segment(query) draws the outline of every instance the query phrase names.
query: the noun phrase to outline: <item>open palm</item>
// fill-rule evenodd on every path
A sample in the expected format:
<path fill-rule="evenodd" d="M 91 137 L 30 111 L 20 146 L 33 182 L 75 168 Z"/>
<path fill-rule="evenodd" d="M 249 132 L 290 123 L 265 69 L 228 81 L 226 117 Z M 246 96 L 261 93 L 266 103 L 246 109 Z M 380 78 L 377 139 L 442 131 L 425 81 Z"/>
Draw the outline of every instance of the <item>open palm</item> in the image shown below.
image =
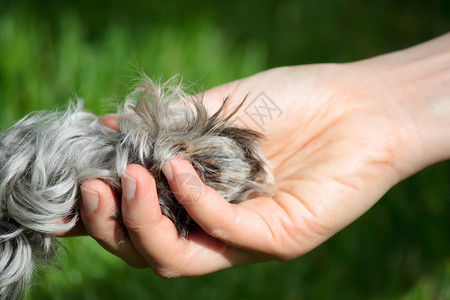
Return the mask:
<path fill-rule="evenodd" d="M 249 127 L 264 134 L 265 138 L 262 143 L 263 152 L 269 160 L 275 176 L 274 194 L 270 197 L 265 196 L 247 200 L 237 205 L 230 204 L 211 188 L 204 185 L 201 198 L 189 200 L 189 186 L 177 184 L 176 175 L 190 173 L 196 177 L 195 171 L 189 163 L 178 158 L 172 159 L 165 172 L 172 190 L 183 199 L 182 204 L 201 227 L 192 231 L 187 238 L 179 238 L 172 222 L 160 213 L 154 180 L 142 166 L 133 165 L 128 167 L 122 180 L 124 193 L 121 210 L 129 235 L 123 242 L 117 232 L 118 222 L 110 217 L 119 204 L 111 190 L 101 181 L 89 181 L 82 185 L 90 191 L 96 191 L 100 196 L 98 208 L 94 213 L 87 213 L 84 204 L 82 208 L 82 218 L 87 231 L 108 250 L 135 266 L 150 266 L 162 277 L 190 276 L 203 274 L 231 266 L 272 259 L 286 260 L 296 257 L 314 248 L 369 209 L 385 192 L 407 174 L 402 172 L 395 151 L 400 140 L 396 133 L 395 122 L 390 116 L 386 101 L 380 106 L 381 95 L 371 91 L 369 85 L 357 79 L 352 66 L 330 65 L 311 65 L 311 66 L 276 68 L 208 90 L 201 95 L 210 112 L 214 112 L 226 96 L 230 97 L 230 109 L 247 95 L 249 99 L 233 120 L 237 125 Z M 115 123 L 106 117 L 104 123 Z"/>
<path fill-rule="evenodd" d="M 264 133 L 266 137 L 262 144 L 263 150 L 273 169 L 276 185 L 273 197 L 260 197 L 243 203 L 237 207 L 221 204 L 222 209 L 217 209 L 217 203 L 204 204 L 204 209 L 199 203 L 187 208 L 191 214 L 199 215 L 196 219 L 208 233 L 229 244 L 270 255 L 274 258 L 289 259 L 311 250 L 366 211 L 391 187 L 407 174 L 400 174 L 394 150 L 401 138 L 396 135 L 395 123 L 388 115 L 389 107 L 378 108 L 380 102 L 363 82 L 359 81 L 358 86 L 351 84 L 357 80 L 347 66 L 329 65 L 315 65 L 311 66 L 279 68 L 271 70 L 209 90 L 204 95 L 205 103 L 213 103 L 210 110 L 226 95 L 237 101 L 249 93 L 249 102 L 241 111 L 236 121 Z"/>

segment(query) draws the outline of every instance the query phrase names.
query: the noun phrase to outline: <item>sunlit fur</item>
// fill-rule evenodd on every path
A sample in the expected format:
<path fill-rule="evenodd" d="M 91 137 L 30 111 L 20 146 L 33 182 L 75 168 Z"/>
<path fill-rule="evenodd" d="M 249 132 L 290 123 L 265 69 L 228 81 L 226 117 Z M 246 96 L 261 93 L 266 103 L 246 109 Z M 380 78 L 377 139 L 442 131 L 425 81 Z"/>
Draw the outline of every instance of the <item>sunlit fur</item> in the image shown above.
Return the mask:
<path fill-rule="evenodd" d="M 26 288 L 35 267 L 35 262 L 45 262 L 51 260 L 58 246 L 52 233 L 70 230 L 79 217 L 77 209 L 80 198 L 80 183 L 91 178 L 101 178 L 110 184 L 117 193 L 121 193 L 120 176 L 128 164 L 137 163 L 147 167 L 155 178 L 162 212 L 172 220 L 181 236 L 186 236 L 190 227 L 195 225 L 182 207 L 175 199 L 161 170 L 163 164 L 174 155 L 187 159 L 191 162 L 204 182 L 215 189 L 228 201 L 236 203 L 258 194 L 267 194 L 272 178 L 268 165 L 259 147 L 260 134 L 251 130 L 238 128 L 228 120 L 236 110 L 226 117 L 222 113 L 227 101 L 213 116 L 208 116 L 205 107 L 201 101 L 184 93 L 181 85 L 172 80 L 163 84 L 156 84 L 144 75 L 134 92 L 127 98 L 119 120 L 119 132 L 114 131 L 101 125 L 95 115 L 83 111 L 82 103 L 70 105 L 66 112 L 35 112 L 0 133 L 0 299 L 18 299 Z"/>

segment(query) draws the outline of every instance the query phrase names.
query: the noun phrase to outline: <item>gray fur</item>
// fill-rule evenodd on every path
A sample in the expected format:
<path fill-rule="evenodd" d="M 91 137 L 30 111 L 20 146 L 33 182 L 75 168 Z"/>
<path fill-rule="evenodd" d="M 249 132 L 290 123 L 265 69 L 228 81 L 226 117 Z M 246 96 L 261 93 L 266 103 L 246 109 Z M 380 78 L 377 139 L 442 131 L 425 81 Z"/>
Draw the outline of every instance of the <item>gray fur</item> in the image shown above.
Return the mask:
<path fill-rule="evenodd" d="M 272 178 L 267 162 L 259 147 L 260 134 L 251 130 L 238 128 L 228 121 L 238 108 L 222 120 L 221 116 L 227 100 L 216 114 L 209 117 L 202 102 L 185 94 L 180 84 L 173 84 L 173 80 L 161 85 L 155 84 L 145 75 L 139 86 L 126 100 L 119 122 L 119 132 L 113 131 L 99 124 L 97 116 L 83 111 L 82 104 L 71 105 L 66 112 L 35 112 L 0 133 L 0 296 L 2 300 L 19 298 L 29 282 L 36 261 L 45 262 L 54 256 L 57 245 L 52 233 L 70 230 L 79 218 L 77 208 L 80 197 L 80 186 L 83 181 L 92 178 L 101 178 L 110 184 L 117 193 L 121 193 L 120 176 L 128 164 L 137 163 L 147 167 L 155 178 L 162 212 L 172 220 L 181 236 L 187 236 L 189 227 L 195 225 L 182 207 L 175 199 L 161 170 L 163 164 L 175 154 L 191 162 L 204 182 L 215 189 L 228 201 L 236 203 L 258 194 L 267 194 Z"/>

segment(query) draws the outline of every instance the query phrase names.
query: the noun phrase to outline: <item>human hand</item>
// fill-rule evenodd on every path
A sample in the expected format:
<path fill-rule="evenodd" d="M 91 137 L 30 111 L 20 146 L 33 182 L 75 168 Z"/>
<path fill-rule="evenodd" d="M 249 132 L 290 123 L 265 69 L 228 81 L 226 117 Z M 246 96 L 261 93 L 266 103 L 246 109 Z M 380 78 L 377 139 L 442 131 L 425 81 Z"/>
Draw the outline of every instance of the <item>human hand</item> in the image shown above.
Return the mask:
<path fill-rule="evenodd" d="M 129 235 L 122 241 L 119 231 L 121 224 L 110 217 L 119 205 L 110 188 L 102 181 L 92 180 L 84 183 L 81 213 L 86 231 L 108 250 L 135 266 L 150 266 L 159 276 L 168 277 L 200 275 L 236 265 L 274 259 L 286 260 L 297 257 L 311 250 L 360 216 L 382 197 L 385 192 L 398 182 L 428 165 L 448 158 L 450 151 L 450 137 L 447 131 L 450 87 L 443 84 L 449 77 L 448 47 L 449 35 L 408 50 L 351 64 L 335 65 L 331 64 L 276 68 L 205 91 L 203 96 L 210 112 L 214 112 L 226 96 L 230 97 L 232 106 L 249 94 L 249 105 L 261 105 L 260 113 L 269 113 L 257 99 L 262 91 L 283 114 L 263 119 L 265 123 L 249 114 L 252 107 L 244 107 L 236 116 L 235 123 L 262 132 L 266 137 L 262 144 L 263 152 L 271 163 L 276 182 L 273 196 L 250 199 L 237 205 L 229 203 L 204 184 L 200 198 L 191 198 L 187 184 L 177 184 L 177 175 L 184 173 L 196 174 L 191 165 L 175 157 L 165 169 L 172 190 L 182 199 L 181 203 L 200 227 L 191 231 L 187 238 L 180 238 L 170 220 L 162 215 L 159 207 L 153 178 L 143 167 L 132 165 L 128 167 L 123 178 L 122 218 Z M 88 198 L 98 196 L 98 206 L 92 205 Z M 114 125 L 114 117 L 104 117 L 104 122 Z"/>

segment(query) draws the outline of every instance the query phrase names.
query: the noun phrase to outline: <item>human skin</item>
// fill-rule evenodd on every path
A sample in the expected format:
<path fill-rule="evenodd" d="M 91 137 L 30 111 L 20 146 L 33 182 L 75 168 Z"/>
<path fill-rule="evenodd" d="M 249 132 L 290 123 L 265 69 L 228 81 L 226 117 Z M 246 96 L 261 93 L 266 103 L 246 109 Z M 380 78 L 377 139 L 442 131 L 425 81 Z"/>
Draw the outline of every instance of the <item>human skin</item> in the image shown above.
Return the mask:
<path fill-rule="evenodd" d="M 123 223 L 129 234 L 121 243 L 120 224 L 111 217 L 120 204 L 111 188 L 101 180 L 90 180 L 83 183 L 81 213 L 82 220 L 81 231 L 85 230 L 107 250 L 136 267 L 150 267 L 159 275 L 166 278 L 201 275 L 234 266 L 268 260 L 290 260 L 312 250 L 367 211 L 394 185 L 430 165 L 450 158 L 450 33 L 436 39 L 408 49 L 357 62 L 342 64 L 322 64 L 275 68 L 210 89 L 201 95 L 210 113 L 215 112 L 225 97 L 230 97 L 230 109 L 235 106 L 248 94 L 249 100 L 264 92 L 282 111 L 282 116 L 265 119 L 264 127 L 253 121 L 242 109 L 237 115 L 239 122 L 264 134 L 262 148 L 271 165 L 275 178 L 274 195 L 253 198 L 236 205 L 228 203 L 216 191 L 203 184 L 200 198 L 192 198 L 187 184 L 177 184 L 177 176 L 183 172 L 197 176 L 191 165 L 176 156 L 165 166 L 164 171 L 172 190 L 182 199 L 181 203 L 200 227 L 191 231 L 187 238 L 179 237 L 173 223 L 160 212 L 154 180 L 146 168 L 129 164 L 122 179 L 123 191 L 121 206 Z M 101 120 L 108 127 L 117 128 L 116 115 L 106 115 Z"/>

